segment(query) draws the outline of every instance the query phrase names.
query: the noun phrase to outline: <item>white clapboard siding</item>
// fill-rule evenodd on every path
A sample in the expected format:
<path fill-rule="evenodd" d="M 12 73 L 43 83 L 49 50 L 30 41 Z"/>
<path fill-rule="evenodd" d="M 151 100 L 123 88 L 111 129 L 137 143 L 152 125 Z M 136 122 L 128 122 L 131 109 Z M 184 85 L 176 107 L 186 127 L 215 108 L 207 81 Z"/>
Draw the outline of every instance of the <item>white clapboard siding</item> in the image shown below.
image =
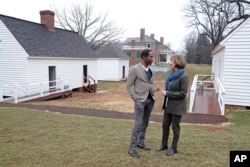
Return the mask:
<path fill-rule="evenodd" d="M 123 66 L 125 66 L 125 77 L 127 77 L 129 68 L 129 63 L 128 59 L 110 58 L 101 58 L 99 59 L 98 60 L 98 66 L 97 64 L 98 72 L 98 80 L 111 81 L 119 81 L 123 79 Z"/>
<path fill-rule="evenodd" d="M 225 103 L 229 105 L 233 105 L 250 106 L 250 72 L 249 74 L 250 68 L 250 19 L 248 19 L 235 30 L 226 38 L 219 44 L 225 47 L 220 51 L 213 54 L 213 67 L 214 73 L 217 77 L 221 70 L 223 70 L 223 76 L 219 76 L 221 80 L 226 91 L 226 99 L 225 97 L 226 102 Z M 223 61 L 223 66 L 218 66 L 218 60 Z"/>
<path fill-rule="evenodd" d="M 0 19 L 0 85 L 4 86 L 4 85 L 9 83 L 14 84 L 22 83 L 26 81 L 27 77 L 27 59 L 28 55 L 8 29 Z M 5 92 L 5 94 L 9 94 L 9 92 Z M 10 93 L 12 95 L 13 90 Z"/>
<path fill-rule="evenodd" d="M 213 63 L 212 66 L 212 72 L 215 76 L 220 78 L 222 83 L 223 83 L 224 65 L 224 50 L 222 50 L 219 52 L 215 55 L 214 55 L 212 63 Z"/>
<path fill-rule="evenodd" d="M 59 58 L 42 59 L 42 58 L 38 59 L 34 59 L 30 58 L 28 62 L 29 66 L 29 71 L 28 82 L 33 83 L 31 82 L 48 81 L 49 79 L 49 71 L 48 73 L 49 66 L 55 66 L 56 70 L 56 80 L 62 79 L 66 81 L 71 79 L 71 85 L 72 89 L 78 88 L 83 86 L 83 66 L 87 64 L 88 70 L 88 74 L 96 80 L 96 85 L 97 83 L 97 72 L 96 67 L 97 69 L 97 63 L 96 59 L 90 60 L 92 59 L 79 59 L 75 60 Z"/>

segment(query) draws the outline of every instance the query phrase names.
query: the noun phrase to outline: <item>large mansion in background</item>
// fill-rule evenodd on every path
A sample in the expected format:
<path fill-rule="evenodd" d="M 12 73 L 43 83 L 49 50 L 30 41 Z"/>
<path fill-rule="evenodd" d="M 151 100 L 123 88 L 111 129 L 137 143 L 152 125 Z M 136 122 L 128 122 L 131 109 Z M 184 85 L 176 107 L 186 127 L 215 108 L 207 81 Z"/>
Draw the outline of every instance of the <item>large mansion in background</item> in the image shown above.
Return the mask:
<path fill-rule="evenodd" d="M 168 46 L 164 45 L 164 38 L 162 37 L 160 37 L 160 41 L 158 41 L 154 38 L 154 34 L 149 35 L 151 36 L 145 35 L 145 30 L 146 29 L 142 28 L 140 30 L 140 36 L 138 37 L 130 37 L 126 39 L 123 43 L 123 51 L 130 57 L 129 64 L 130 66 L 138 63 L 140 59 L 140 55 L 141 51 L 148 48 L 154 51 L 155 55 L 154 62 L 155 65 L 159 65 L 160 62 L 169 62 L 170 57 L 172 56 L 172 52 L 170 48 Z"/>

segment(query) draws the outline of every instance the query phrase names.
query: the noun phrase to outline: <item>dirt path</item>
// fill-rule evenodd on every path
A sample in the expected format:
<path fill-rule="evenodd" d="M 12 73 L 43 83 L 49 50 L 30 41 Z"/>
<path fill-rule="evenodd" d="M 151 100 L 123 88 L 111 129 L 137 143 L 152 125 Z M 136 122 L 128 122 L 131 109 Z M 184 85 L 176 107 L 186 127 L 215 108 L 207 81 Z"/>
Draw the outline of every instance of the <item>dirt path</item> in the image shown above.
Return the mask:
<path fill-rule="evenodd" d="M 22 104 L 22 103 L 18 104 L 4 103 L 0 102 L 0 107 L 17 107 L 41 110 L 53 112 L 58 112 L 64 114 L 70 114 L 81 115 L 97 117 L 109 118 L 120 119 L 134 119 L 134 114 L 132 113 L 127 113 L 112 111 L 101 110 L 89 109 L 76 108 L 59 106 L 43 105 Z M 182 118 L 181 124 L 182 123 L 203 124 L 215 124 L 224 123 L 228 121 L 226 117 L 225 116 L 215 115 L 204 114 L 192 113 L 186 113 Z M 150 118 L 150 121 L 158 122 L 162 122 L 162 115 L 156 114 L 158 115 L 152 114 Z"/>

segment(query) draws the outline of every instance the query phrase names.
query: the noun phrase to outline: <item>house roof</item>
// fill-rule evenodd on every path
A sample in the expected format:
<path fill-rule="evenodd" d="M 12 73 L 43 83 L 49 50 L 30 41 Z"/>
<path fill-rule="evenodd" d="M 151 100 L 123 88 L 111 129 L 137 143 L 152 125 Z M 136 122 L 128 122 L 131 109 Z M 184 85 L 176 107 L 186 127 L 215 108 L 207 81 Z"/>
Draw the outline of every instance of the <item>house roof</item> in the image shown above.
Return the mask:
<path fill-rule="evenodd" d="M 107 44 L 99 50 L 97 52 L 99 57 L 102 58 L 116 58 L 129 59 L 129 56 L 124 52 L 123 52 L 121 48 L 120 48 L 115 44 L 110 42 L 110 43 Z"/>
<path fill-rule="evenodd" d="M 143 43 L 141 42 L 148 43 L 156 43 L 161 45 L 167 48 L 167 49 L 171 49 L 169 47 L 161 43 L 157 40 L 151 37 L 152 36 L 145 35 L 144 41 L 141 41 L 140 37 L 130 37 L 126 39 L 123 43 L 124 44 L 130 43 L 132 40 L 135 40 L 136 43 Z"/>
<path fill-rule="evenodd" d="M 216 46 L 212 51 L 212 55 L 225 48 L 225 42 L 228 41 L 229 37 L 230 39 L 232 35 L 233 36 L 238 30 L 239 29 L 243 26 L 249 21 L 250 21 L 250 17 L 249 17 L 246 19 L 237 26 L 230 32 L 228 34 L 221 42 L 217 45 Z"/>
<path fill-rule="evenodd" d="M 225 42 L 239 30 L 237 29 L 239 29 L 243 26 L 249 21 L 250 21 L 250 17 L 249 17 L 243 21 L 230 32 L 220 43 L 220 44 L 224 45 Z"/>
<path fill-rule="evenodd" d="M 145 40 L 143 42 L 148 43 L 157 42 L 155 43 L 160 43 L 160 42 L 153 38 L 147 35 L 145 35 Z M 124 42 L 124 43 L 128 43 L 132 41 L 133 40 L 135 40 L 135 42 L 142 42 L 140 38 L 141 37 L 131 37 L 127 38 Z"/>
<path fill-rule="evenodd" d="M 97 58 L 97 56 L 93 49 L 89 47 L 85 39 L 75 32 L 56 28 L 52 31 L 48 30 L 45 25 L 27 21 L 7 16 L 0 14 L 0 19 L 5 25 L 28 54 L 29 56 L 36 57 L 63 57 L 86 58 Z"/>

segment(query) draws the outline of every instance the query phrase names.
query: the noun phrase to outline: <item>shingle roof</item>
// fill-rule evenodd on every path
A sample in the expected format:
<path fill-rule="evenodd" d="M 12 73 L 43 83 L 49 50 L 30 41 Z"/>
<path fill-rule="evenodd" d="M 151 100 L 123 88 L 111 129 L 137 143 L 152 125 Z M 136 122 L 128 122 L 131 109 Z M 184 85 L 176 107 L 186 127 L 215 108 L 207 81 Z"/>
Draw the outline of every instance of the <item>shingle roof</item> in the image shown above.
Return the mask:
<path fill-rule="evenodd" d="M 63 57 L 86 58 L 97 58 L 97 55 L 92 48 L 88 46 L 84 38 L 79 35 L 75 32 L 61 29 L 57 28 L 53 31 L 48 30 L 44 25 L 15 18 L 6 16 L 0 14 L 0 19 L 6 26 L 11 32 L 24 49 L 30 56 L 55 57 Z"/>
<path fill-rule="evenodd" d="M 146 43 L 156 43 L 163 46 L 167 49 L 171 49 L 166 45 L 160 43 L 160 42 L 153 38 L 147 35 L 146 34 L 143 42 Z M 123 44 L 127 44 L 131 42 L 133 40 L 135 40 L 136 43 L 141 43 L 142 42 L 140 38 L 141 37 L 129 37 L 131 38 L 127 38 L 123 43 Z"/>
<path fill-rule="evenodd" d="M 110 42 L 111 43 L 106 44 L 104 47 L 97 51 L 99 57 L 102 58 L 116 58 L 129 59 L 129 56 L 125 53 L 123 52 L 121 48 L 120 48 L 116 45 L 115 44 Z"/>
<path fill-rule="evenodd" d="M 148 36 L 149 35 L 145 35 L 144 42 L 147 42 L 152 43 L 150 42 L 160 43 L 160 42 L 153 38 Z M 133 40 L 135 40 L 135 42 L 142 42 L 140 39 L 140 37 L 129 37 L 131 38 L 127 38 L 123 43 L 128 43 L 132 41 Z"/>

